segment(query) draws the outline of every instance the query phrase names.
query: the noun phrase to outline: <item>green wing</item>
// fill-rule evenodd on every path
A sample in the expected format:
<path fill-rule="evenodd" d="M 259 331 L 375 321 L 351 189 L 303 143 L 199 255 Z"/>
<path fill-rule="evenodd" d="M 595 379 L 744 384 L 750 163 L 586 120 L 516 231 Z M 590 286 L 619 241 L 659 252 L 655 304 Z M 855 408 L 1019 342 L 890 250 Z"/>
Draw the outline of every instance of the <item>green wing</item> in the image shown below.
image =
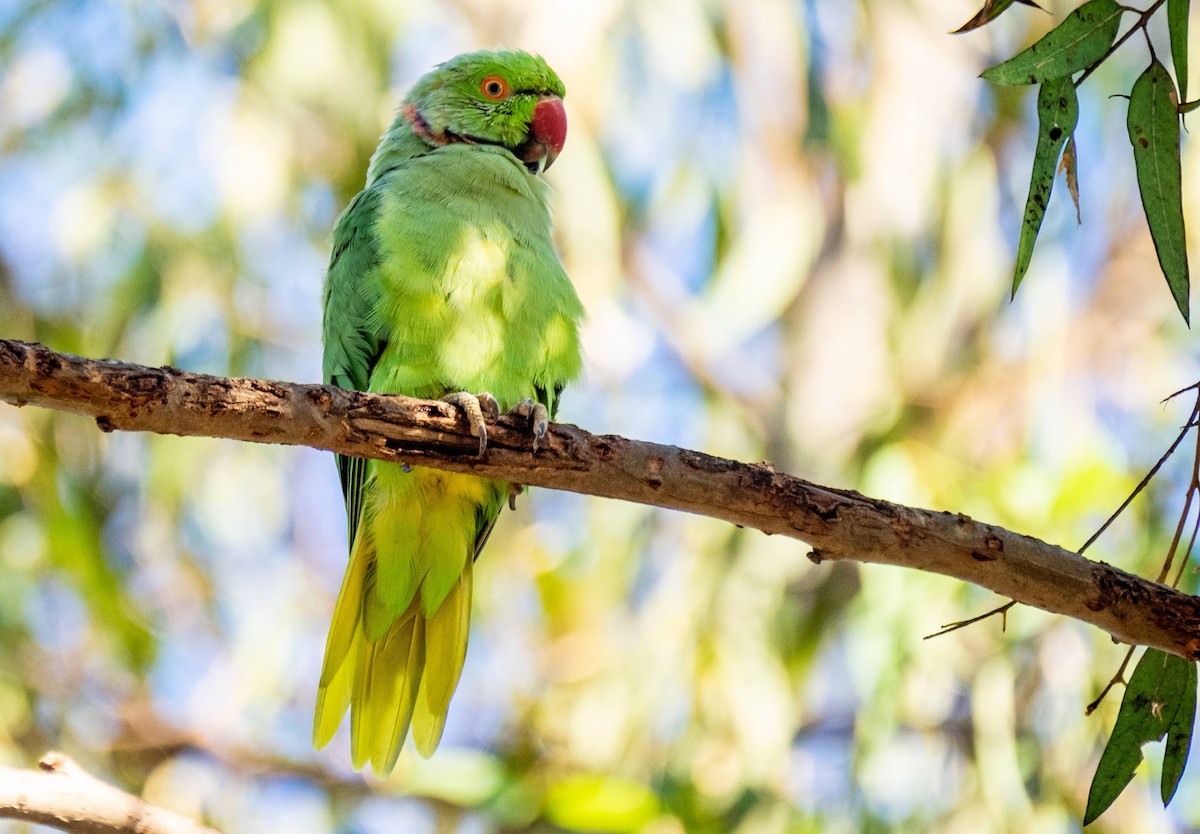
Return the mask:
<path fill-rule="evenodd" d="M 371 311 L 377 306 L 380 290 L 377 273 L 378 255 L 374 227 L 380 192 L 375 188 L 360 193 L 342 215 L 334 232 L 332 251 L 323 294 L 323 373 L 325 383 L 348 389 L 367 390 L 371 372 L 386 346 L 386 337 L 372 320 Z M 366 459 L 335 455 L 336 462 L 346 504 L 350 545 L 353 546 L 359 520 L 366 469 Z"/>

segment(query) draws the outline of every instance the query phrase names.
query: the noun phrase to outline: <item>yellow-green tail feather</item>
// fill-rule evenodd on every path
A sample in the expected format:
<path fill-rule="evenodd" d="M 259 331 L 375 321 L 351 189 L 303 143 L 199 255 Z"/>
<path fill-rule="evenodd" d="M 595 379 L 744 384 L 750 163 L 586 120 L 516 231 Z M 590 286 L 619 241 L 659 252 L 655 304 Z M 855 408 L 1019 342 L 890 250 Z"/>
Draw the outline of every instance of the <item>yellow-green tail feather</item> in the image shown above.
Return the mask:
<path fill-rule="evenodd" d="M 436 749 L 443 733 L 450 700 L 460 679 L 467 647 L 473 584 L 473 562 L 468 560 L 461 578 L 451 591 L 438 611 L 427 623 L 427 663 L 413 719 L 413 736 L 418 751 L 425 757 L 431 756 Z"/>
<path fill-rule="evenodd" d="M 490 522 L 499 508 L 500 485 L 469 476 L 452 475 L 414 468 L 406 473 L 397 465 L 377 464 L 368 486 L 345 579 L 338 597 L 326 647 L 314 721 L 314 742 L 319 748 L 329 742 L 349 709 L 352 762 L 357 769 L 369 762 L 381 777 L 393 769 L 410 728 L 418 751 L 428 758 L 436 749 L 444 731 L 449 703 L 461 676 L 468 640 L 473 584 L 473 562 L 481 517 Z M 410 503 L 423 505 L 414 512 Z"/>

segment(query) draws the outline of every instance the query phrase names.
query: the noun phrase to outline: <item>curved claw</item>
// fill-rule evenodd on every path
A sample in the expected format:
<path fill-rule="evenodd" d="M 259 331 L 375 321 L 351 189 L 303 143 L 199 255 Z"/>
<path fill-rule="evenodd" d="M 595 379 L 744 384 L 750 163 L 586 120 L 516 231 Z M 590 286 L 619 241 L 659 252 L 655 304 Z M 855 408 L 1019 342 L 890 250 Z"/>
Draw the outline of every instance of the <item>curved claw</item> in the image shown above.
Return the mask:
<path fill-rule="evenodd" d="M 549 416 L 547 408 L 543 403 L 527 398 L 516 405 L 513 409 L 513 413 L 530 420 L 533 434 L 532 450 L 535 454 L 539 449 L 548 432 Z"/>
<path fill-rule="evenodd" d="M 481 392 L 476 398 L 483 414 L 489 419 L 496 420 L 501 414 L 499 403 L 490 392 Z"/>
<path fill-rule="evenodd" d="M 488 437 L 485 419 L 485 412 L 492 417 L 498 416 L 499 410 L 498 403 L 491 394 L 486 392 L 476 395 L 466 392 L 456 392 L 445 395 L 442 400 L 461 409 L 468 421 L 471 432 L 479 438 L 478 456 L 483 457 L 487 447 Z"/>
<path fill-rule="evenodd" d="M 517 497 L 524 492 L 525 488 L 523 485 L 515 484 L 511 484 L 508 499 L 508 505 L 510 510 L 514 511 L 517 509 L 516 504 Z"/>

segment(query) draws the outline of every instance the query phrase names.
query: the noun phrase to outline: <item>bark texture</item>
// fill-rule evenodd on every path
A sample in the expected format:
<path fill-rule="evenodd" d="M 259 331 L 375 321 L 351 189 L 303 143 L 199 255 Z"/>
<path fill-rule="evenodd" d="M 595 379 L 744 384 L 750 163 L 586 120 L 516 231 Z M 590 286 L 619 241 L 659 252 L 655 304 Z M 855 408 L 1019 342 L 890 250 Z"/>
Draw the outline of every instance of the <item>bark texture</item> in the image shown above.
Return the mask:
<path fill-rule="evenodd" d="M 0 339 L 0 400 L 73 412 L 94 418 L 100 429 L 218 437 L 255 442 L 311 446 L 347 454 L 415 464 L 696 513 L 809 543 L 813 561 L 842 560 L 887 564 L 939 573 L 982 586 L 1022 603 L 1091 623 L 1122 642 L 1152 646 L 1193 660 L 1200 659 L 1200 599 L 1039 540 L 954 513 L 908 507 L 817 484 L 775 471 L 770 465 L 741 463 L 679 448 L 590 433 L 571 425 L 555 424 L 535 456 L 528 427 L 512 415 L 490 423 L 486 455 L 477 457 L 478 442 L 456 410 L 443 403 L 348 391 L 327 386 L 219 377 L 60 354 L 40 345 Z"/>

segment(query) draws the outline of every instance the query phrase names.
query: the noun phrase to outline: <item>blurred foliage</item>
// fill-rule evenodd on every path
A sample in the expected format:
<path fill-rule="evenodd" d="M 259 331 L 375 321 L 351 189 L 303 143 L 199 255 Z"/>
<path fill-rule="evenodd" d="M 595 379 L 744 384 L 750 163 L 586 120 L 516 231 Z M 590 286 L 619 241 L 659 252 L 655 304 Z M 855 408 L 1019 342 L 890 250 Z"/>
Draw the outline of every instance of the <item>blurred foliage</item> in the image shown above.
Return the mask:
<path fill-rule="evenodd" d="M 319 377 L 319 296 L 328 230 L 362 182 L 368 157 L 407 84 L 440 59 L 497 42 L 542 52 L 567 82 L 570 141 L 550 175 L 563 258 L 589 310 L 587 378 L 564 399 L 563 417 L 588 428 L 704 449 L 907 503 L 958 511 L 1072 547 L 1083 543 L 1173 438 L 1182 406 L 1157 401 L 1200 376 L 1140 217 L 1120 98 L 1148 62 L 1144 43 L 1131 42 L 1081 88 L 1076 139 L 1083 228 L 1067 200 L 1048 207 L 1022 297 L 1006 302 L 1038 120 L 1033 97 L 981 83 L 978 73 L 1049 31 L 1074 4 L 1046 3 L 1054 14 L 1006 14 L 967 39 L 944 34 L 974 10 L 945 0 L 604 0 L 570 3 L 195 0 L 167 3 L 12 0 L 0 5 L 0 333 L 79 353 L 212 372 L 307 380 Z M 314 754 L 308 736 L 323 638 L 344 564 L 344 519 L 330 455 L 197 439 L 102 434 L 78 417 L 0 408 L 0 761 L 26 765 L 53 746 L 151 800 L 233 832 L 557 832 L 1075 831 L 1117 705 L 1111 697 L 1091 719 L 1082 714 L 1122 654 L 1098 631 L 1026 608 L 931 642 L 920 637 L 1001 602 L 950 579 L 881 567 L 811 566 L 800 544 L 654 509 L 542 492 L 501 522 L 479 570 L 473 642 L 441 751 L 429 762 L 407 752 L 386 784 L 350 772 L 345 738 Z M 1186 473 L 1173 465 L 1090 554 L 1142 574 L 1156 568 L 1169 542 Z M 1093 830 L 1163 832 L 1200 826 L 1200 785 L 1186 772 L 1170 810 L 1162 811 L 1153 761 Z M 1196 183 L 1198 161 L 1185 142 L 1182 181 Z"/>

